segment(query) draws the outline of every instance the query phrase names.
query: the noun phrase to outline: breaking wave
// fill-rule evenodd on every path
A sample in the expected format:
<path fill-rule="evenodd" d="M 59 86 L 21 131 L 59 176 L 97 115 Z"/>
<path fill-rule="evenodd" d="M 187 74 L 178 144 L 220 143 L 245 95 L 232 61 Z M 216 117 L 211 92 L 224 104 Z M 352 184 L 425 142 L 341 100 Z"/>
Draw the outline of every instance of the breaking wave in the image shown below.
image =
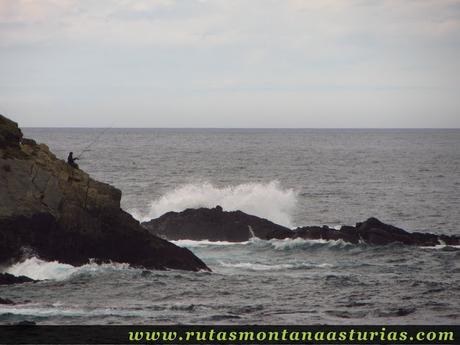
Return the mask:
<path fill-rule="evenodd" d="M 114 316 L 131 317 L 148 316 L 150 315 L 149 311 L 137 310 L 131 310 L 124 308 L 98 308 L 94 309 L 84 308 L 64 307 L 54 306 L 46 306 L 25 304 L 23 305 L 14 305 L 16 306 L 2 305 L 0 308 L 0 313 L 24 316 L 43 317 L 51 317 L 55 316 L 66 317 L 97 317 Z"/>
<path fill-rule="evenodd" d="M 292 227 L 291 216 L 297 204 L 297 192 L 292 189 L 283 189 L 278 181 L 273 181 L 266 183 L 247 183 L 234 186 L 221 187 L 217 187 L 212 184 L 207 182 L 196 184 L 186 184 L 168 192 L 159 198 L 152 201 L 146 214 L 143 214 L 137 210 L 132 210 L 133 216 L 142 221 L 146 221 L 160 216 L 170 211 L 182 211 L 188 208 L 193 208 L 206 207 L 211 208 L 217 205 L 222 206 L 224 210 L 229 211 L 241 210 L 246 213 L 269 219 L 274 222 L 285 226 Z"/>
<path fill-rule="evenodd" d="M 239 242 L 220 241 L 200 240 L 189 240 L 187 239 L 170 241 L 173 243 L 181 247 L 194 248 L 220 246 L 252 246 L 260 248 L 266 248 L 278 251 L 287 251 L 301 249 L 324 248 L 336 249 L 347 248 L 352 248 L 357 245 L 341 240 L 329 240 L 319 239 L 315 240 L 298 238 L 293 238 L 264 240 L 253 236 L 249 241 Z"/>
<path fill-rule="evenodd" d="M 78 267 L 67 264 L 60 263 L 57 261 L 47 262 L 36 257 L 32 257 L 14 264 L 5 270 L 5 272 L 18 276 L 23 275 L 36 280 L 65 280 L 77 274 L 90 273 L 97 273 L 110 270 L 124 270 L 131 267 L 127 264 L 114 263 L 102 264 L 91 263 Z"/>
<path fill-rule="evenodd" d="M 348 242 L 341 240 L 306 240 L 302 238 L 285 238 L 287 239 L 280 240 L 274 239 L 266 241 L 274 250 L 281 250 L 281 251 L 298 249 L 309 248 L 342 248 L 353 247 L 354 245 Z M 257 242 L 257 239 L 254 240 Z"/>
<path fill-rule="evenodd" d="M 199 247 L 220 246 L 239 245 L 243 245 L 249 243 L 247 242 L 237 242 L 221 241 L 197 240 L 189 240 L 183 239 L 185 240 L 181 240 L 169 241 L 171 242 L 178 246 L 183 247 L 190 248 Z"/>
<path fill-rule="evenodd" d="M 220 261 L 220 265 L 224 267 L 231 268 L 245 269 L 255 271 L 278 271 L 290 269 L 300 269 L 319 268 L 323 268 L 332 267 L 332 265 L 327 263 L 317 264 L 304 262 L 296 263 L 291 263 L 270 265 L 266 264 L 245 262 L 232 263 Z"/>

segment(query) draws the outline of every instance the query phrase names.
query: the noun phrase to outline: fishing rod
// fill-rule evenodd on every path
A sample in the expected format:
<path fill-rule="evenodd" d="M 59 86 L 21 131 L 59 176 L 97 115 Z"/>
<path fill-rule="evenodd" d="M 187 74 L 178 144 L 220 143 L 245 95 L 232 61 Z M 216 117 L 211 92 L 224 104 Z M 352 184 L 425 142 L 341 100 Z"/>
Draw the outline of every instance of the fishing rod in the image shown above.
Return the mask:
<path fill-rule="evenodd" d="M 80 159 L 80 158 L 85 152 L 89 151 L 90 147 L 96 143 L 107 131 L 113 128 L 114 124 L 113 122 L 109 127 L 104 128 L 94 140 L 90 142 L 76 158 Z"/>

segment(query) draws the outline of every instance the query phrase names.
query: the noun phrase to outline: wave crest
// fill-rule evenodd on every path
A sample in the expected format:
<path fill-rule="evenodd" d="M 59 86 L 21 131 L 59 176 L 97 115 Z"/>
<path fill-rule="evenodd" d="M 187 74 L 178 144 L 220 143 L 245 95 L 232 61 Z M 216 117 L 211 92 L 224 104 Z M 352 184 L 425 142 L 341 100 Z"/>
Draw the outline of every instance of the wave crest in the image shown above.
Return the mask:
<path fill-rule="evenodd" d="M 6 269 L 5 272 L 18 276 L 23 275 L 36 280 L 59 280 L 57 281 L 65 280 L 77 274 L 94 273 L 111 270 L 124 270 L 131 267 L 127 264 L 115 263 L 101 264 L 91 263 L 78 267 L 73 266 L 68 264 L 64 264 L 56 261 L 47 262 L 36 257 L 32 257 L 14 264 Z"/>
<path fill-rule="evenodd" d="M 320 268 L 328 268 L 334 266 L 328 263 L 320 263 L 320 264 L 304 262 L 293 263 L 273 264 L 254 263 L 246 262 L 239 262 L 235 263 L 220 261 L 220 265 L 227 268 L 231 268 L 244 269 L 254 271 L 274 271 L 303 269 Z"/>
<path fill-rule="evenodd" d="M 188 208 L 193 208 L 206 207 L 210 208 L 220 205 L 225 210 L 229 211 L 240 210 L 249 214 L 269 219 L 274 222 L 285 226 L 292 227 L 291 216 L 297 204 L 297 193 L 292 189 L 283 189 L 278 181 L 273 181 L 266 183 L 247 183 L 234 186 L 221 187 L 217 187 L 208 182 L 196 184 L 186 184 L 175 189 L 152 201 L 149 206 L 149 210 L 144 215 L 136 209 L 132 211 L 133 216 L 142 221 L 146 221 L 160 216 L 170 211 L 180 212 Z"/>
<path fill-rule="evenodd" d="M 326 248 L 335 249 L 339 249 L 353 247 L 354 245 L 350 243 L 346 242 L 342 240 L 329 240 L 319 239 L 315 240 L 298 238 L 294 238 L 263 240 L 256 238 L 252 238 L 248 243 L 256 246 L 263 247 L 268 247 L 275 250 L 280 251 L 287 251 L 301 249 Z"/>
<path fill-rule="evenodd" d="M 237 242 L 221 241 L 199 240 L 192 240 L 184 239 L 182 240 L 175 240 L 169 241 L 180 247 L 192 248 L 199 247 L 224 246 L 244 245 L 248 243 L 249 242 Z"/>
<path fill-rule="evenodd" d="M 201 240 L 191 240 L 187 239 L 170 241 L 173 243 L 181 247 L 192 248 L 207 247 L 238 246 L 253 246 L 257 248 L 267 249 L 279 251 L 286 251 L 318 248 L 333 249 L 353 248 L 357 245 L 341 240 L 332 240 L 318 239 L 314 240 L 310 239 L 295 238 L 277 239 L 266 240 L 254 237 L 249 240 L 250 241 L 238 242 L 219 241 Z"/>

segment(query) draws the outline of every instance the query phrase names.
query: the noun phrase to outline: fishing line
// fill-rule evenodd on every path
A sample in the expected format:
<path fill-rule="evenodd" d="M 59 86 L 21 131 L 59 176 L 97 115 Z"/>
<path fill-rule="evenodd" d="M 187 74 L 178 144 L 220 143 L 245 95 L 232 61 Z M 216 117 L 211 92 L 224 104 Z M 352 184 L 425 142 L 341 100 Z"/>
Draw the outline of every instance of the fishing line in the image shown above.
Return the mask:
<path fill-rule="evenodd" d="M 84 149 L 76 158 L 80 158 L 85 152 L 89 151 L 90 147 L 94 145 L 107 131 L 113 128 L 114 124 L 113 122 L 109 127 L 104 128 L 94 140 L 87 145 Z"/>

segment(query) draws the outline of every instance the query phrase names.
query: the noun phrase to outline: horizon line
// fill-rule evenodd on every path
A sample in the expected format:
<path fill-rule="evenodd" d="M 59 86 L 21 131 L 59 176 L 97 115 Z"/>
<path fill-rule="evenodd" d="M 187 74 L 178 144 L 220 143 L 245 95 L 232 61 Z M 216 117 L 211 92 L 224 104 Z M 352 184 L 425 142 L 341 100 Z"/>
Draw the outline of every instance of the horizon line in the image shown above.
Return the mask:
<path fill-rule="evenodd" d="M 252 130 L 250 129 L 259 130 L 303 130 L 307 129 L 332 130 L 337 130 L 341 129 L 346 130 L 401 130 L 405 129 L 410 130 L 425 130 L 429 129 L 450 130 L 458 130 L 460 127 L 136 127 L 92 126 L 94 127 L 86 126 L 20 126 L 20 128 L 29 129 L 213 129 L 226 130 L 243 129 Z"/>

